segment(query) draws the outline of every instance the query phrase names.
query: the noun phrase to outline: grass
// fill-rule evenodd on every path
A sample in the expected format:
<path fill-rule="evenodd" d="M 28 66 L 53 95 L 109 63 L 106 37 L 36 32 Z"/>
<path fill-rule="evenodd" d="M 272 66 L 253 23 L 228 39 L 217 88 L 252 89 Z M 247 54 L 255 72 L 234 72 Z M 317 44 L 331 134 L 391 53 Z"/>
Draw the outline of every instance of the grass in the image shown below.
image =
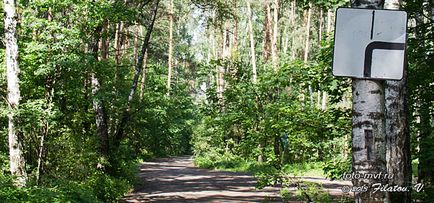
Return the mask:
<path fill-rule="evenodd" d="M 305 163 L 298 163 L 288 164 L 283 167 L 283 171 L 292 176 L 300 176 L 319 177 L 325 177 L 325 175 L 322 169 L 322 162 L 309 162 Z"/>
<path fill-rule="evenodd" d="M 212 169 L 228 171 L 235 172 L 243 172 L 253 174 L 261 173 L 270 174 L 277 171 L 274 167 L 266 163 L 261 163 L 256 161 L 250 160 L 244 160 L 238 157 L 228 157 L 224 156 L 215 160 L 211 160 L 204 157 L 196 157 L 194 162 L 198 167 Z M 325 177 L 322 168 L 322 162 L 310 162 L 308 163 L 299 163 L 287 164 L 283 167 L 283 171 L 292 176 L 300 176 L 321 177 Z"/>

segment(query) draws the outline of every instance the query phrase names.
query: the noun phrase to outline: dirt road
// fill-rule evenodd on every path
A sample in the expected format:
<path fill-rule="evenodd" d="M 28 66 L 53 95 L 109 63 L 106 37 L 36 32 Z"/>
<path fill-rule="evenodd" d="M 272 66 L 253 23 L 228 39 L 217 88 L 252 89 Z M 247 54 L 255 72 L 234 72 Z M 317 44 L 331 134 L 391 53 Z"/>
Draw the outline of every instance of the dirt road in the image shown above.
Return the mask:
<path fill-rule="evenodd" d="M 195 168 L 192 162 L 192 158 L 188 156 L 159 159 L 152 162 L 145 162 L 140 169 L 140 175 L 141 182 L 132 193 L 126 195 L 121 201 L 126 203 L 147 202 L 211 202 L 215 203 L 226 202 L 283 202 L 279 196 L 279 188 L 268 187 L 260 190 L 255 189 L 256 180 L 250 175 L 243 173 L 227 172 L 203 169 Z M 320 178 L 306 178 L 305 179 L 312 182 L 321 182 L 326 190 L 333 195 L 340 195 L 340 186 L 351 184 L 348 182 L 333 182 Z"/>

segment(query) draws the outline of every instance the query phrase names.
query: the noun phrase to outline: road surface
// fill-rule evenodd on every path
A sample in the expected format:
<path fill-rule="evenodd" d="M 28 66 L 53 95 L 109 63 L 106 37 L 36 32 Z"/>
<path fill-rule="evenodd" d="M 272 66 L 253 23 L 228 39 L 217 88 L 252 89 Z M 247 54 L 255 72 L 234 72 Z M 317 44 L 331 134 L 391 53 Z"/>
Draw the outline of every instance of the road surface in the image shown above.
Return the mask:
<path fill-rule="evenodd" d="M 255 188 L 256 181 L 253 176 L 245 173 L 220 171 L 196 168 L 193 164 L 191 156 L 180 156 L 182 157 L 163 158 L 150 162 L 146 162 L 141 166 L 139 175 L 140 179 L 140 184 L 136 186 L 135 190 L 125 196 L 120 202 L 126 203 L 149 202 L 194 202 L 227 203 L 266 202 L 283 202 L 279 195 L 279 187 L 269 187 L 259 190 Z M 350 182 L 340 181 L 330 181 L 323 178 L 303 177 L 306 181 L 322 183 L 325 190 L 334 196 L 343 195 L 339 188 L 345 185 L 350 185 Z"/>

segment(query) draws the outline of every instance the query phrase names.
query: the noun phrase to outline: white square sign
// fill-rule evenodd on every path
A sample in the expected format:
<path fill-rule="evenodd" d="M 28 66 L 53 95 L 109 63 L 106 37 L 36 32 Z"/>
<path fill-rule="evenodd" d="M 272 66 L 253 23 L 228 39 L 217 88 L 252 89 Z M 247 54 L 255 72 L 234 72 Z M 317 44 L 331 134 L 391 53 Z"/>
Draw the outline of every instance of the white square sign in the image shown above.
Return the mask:
<path fill-rule="evenodd" d="M 345 8 L 338 8 L 336 12 L 336 21 L 333 64 L 333 75 L 338 76 L 345 76 L 359 78 L 385 79 L 400 80 L 403 74 L 407 21 L 407 13 L 404 11 L 363 9 Z"/>

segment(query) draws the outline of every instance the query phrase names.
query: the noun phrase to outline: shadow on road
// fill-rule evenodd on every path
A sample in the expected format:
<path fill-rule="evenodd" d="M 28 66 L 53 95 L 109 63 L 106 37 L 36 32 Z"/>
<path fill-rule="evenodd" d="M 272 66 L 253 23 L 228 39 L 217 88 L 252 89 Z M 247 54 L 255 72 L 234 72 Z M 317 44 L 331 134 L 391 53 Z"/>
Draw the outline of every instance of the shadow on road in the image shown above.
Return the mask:
<path fill-rule="evenodd" d="M 226 202 L 283 202 L 279 195 L 279 188 L 268 187 L 260 190 L 255 189 L 256 181 L 251 175 L 245 173 L 218 171 L 205 169 L 201 169 L 194 167 L 191 156 L 181 156 L 183 157 L 164 158 L 155 160 L 151 162 L 146 162 L 141 166 L 139 175 L 141 182 L 132 193 L 126 195 L 121 201 L 125 203 L 130 202 Z M 318 178 L 306 178 L 307 181 L 317 182 L 318 181 L 322 183 L 325 189 L 337 189 L 343 185 Z"/>

